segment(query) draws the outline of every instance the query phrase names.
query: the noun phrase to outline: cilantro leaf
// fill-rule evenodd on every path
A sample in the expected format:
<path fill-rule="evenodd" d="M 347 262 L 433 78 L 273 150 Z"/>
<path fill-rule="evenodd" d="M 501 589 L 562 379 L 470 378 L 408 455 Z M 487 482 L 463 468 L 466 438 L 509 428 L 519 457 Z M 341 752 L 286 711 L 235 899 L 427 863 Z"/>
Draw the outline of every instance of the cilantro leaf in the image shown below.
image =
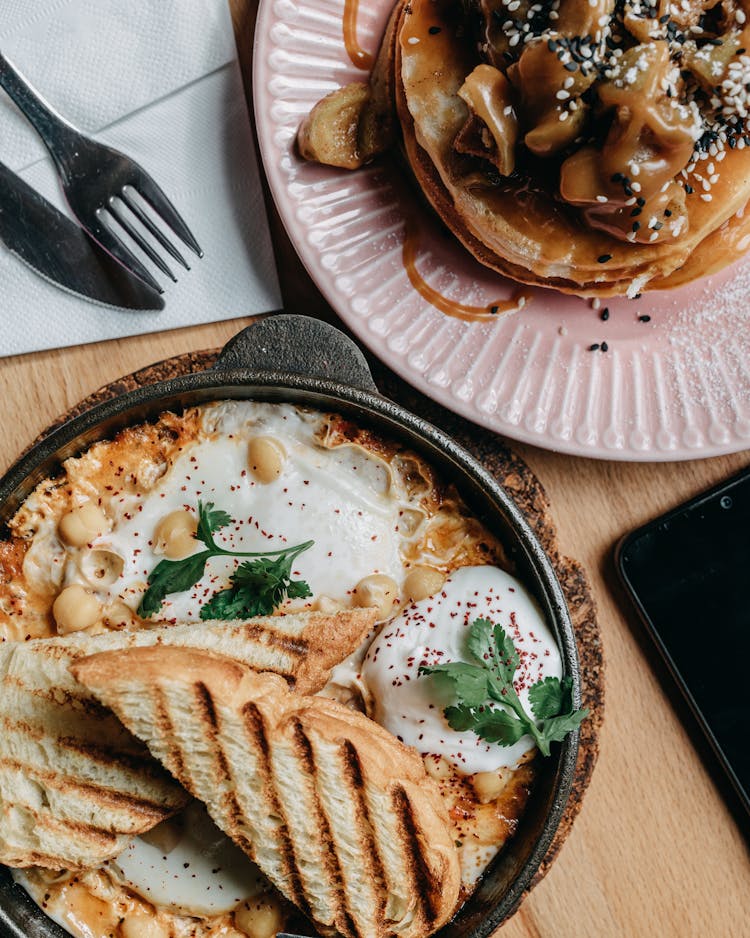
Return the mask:
<path fill-rule="evenodd" d="M 293 598 L 305 598 L 311 595 L 308 584 L 303 580 L 291 581 L 291 565 L 296 555 L 291 553 L 275 558 L 263 557 L 240 564 L 231 578 L 231 586 L 218 592 L 201 608 L 201 619 L 239 619 L 271 614 L 284 600 L 287 595 Z"/>
<path fill-rule="evenodd" d="M 484 667 L 488 667 L 487 663 L 492 650 L 492 635 L 493 625 L 489 620 L 482 618 L 478 618 L 470 625 L 466 643 L 466 647 L 470 654 Z"/>
<path fill-rule="evenodd" d="M 504 710 L 487 708 L 476 717 L 474 732 L 481 738 L 490 743 L 495 743 L 505 746 L 511 746 L 524 736 L 528 729 L 524 721 L 513 714 Z"/>
<path fill-rule="evenodd" d="M 556 677 L 550 676 L 538 682 L 529 689 L 529 699 L 534 716 L 539 720 L 543 720 L 563 712 L 567 713 L 572 710 L 572 681 L 569 676 L 561 680 Z"/>
<path fill-rule="evenodd" d="M 211 551 L 207 550 L 180 560 L 162 560 L 152 571 L 147 580 L 148 587 L 141 600 L 138 610 L 138 615 L 147 619 L 159 610 L 163 601 L 167 594 L 189 590 L 203 575 L 207 560 L 211 555 Z"/>
<path fill-rule="evenodd" d="M 203 503 L 199 500 L 198 505 L 198 522 L 196 538 L 204 543 L 208 547 L 214 549 L 216 548 L 212 535 L 221 528 L 226 526 L 232 523 L 232 518 L 227 512 L 220 510 L 215 510 L 214 503 L 212 502 Z"/>
<path fill-rule="evenodd" d="M 204 544 L 205 550 L 178 560 L 161 560 L 148 577 L 147 588 L 141 599 L 137 613 L 145 619 L 157 613 L 168 594 L 188 590 L 203 577 L 208 559 L 217 556 L 252 557 L 257 559 L 251 563 L 243 563 L 234 574 L 231 587 L 214 595 L 201 610 L 201 618 L 237 619 L 272 613 L 283 600 L 285 595 L 295 598 L 305 598 L 312 595 L 307 582 L 291 580 L 291 565 L 298 555 L 313 545 L 313 541 L 269 551 L 238 552 L 226 549 L 214 543 L 213 533 L 234 522 L 227 512 L 215 509 L 214 503 L 198 501 L 196 541 Z"/>
<path fill-rule="evenodd" d="M 455 662 L 432 666 L 420 666 L 419 674 L 432 674 L 444 688 L 448 682 L 453 685 L 452 689 L 456 697 L 469 707 L 480 706 L 488 699 L 488 682 L 490 675 L 483 667 L 459 662 Z"/>
<path fill-rule="evenodd" d="M 515 715 L 505 710 L 486 707 L 477 710 L 460 703 L 459 705 L 446 708 L 445 713 L 446 718 L 452 729 L 459 731 L 472 730 L 476 735 L 490 743 L 498 743 L 504 746 L 514 745 L 526 732 L 525 723 Z"/>
<path fill-rule="evenodd" d="M 460 702 L 459 704 L 445 708 L 444 713 L 445 717 L 452 729 L 460 732 L 468 730 L 472 730 L 475 723 L 475 714 L 473 709 Z"/>
<path fill-rule="evenodd" d="M 512 682 L 520 664 L 520 655 L 511 637 L 502 626 L 480 617 L 470 625 L 466 640 L 467 656 L 479 663 L 453 662 L 419 669 L 419 675 L 431 675 L 451 691 L 455 702 L 444 710 L 445 717 L 452 729 L 460 732 L 471 731 L 484 740 L 504 746 L 511 746 L 526 735 L 530 735 L 542 755 L 549 756 L 551 743 L 562 741 L 568 733 L 576 729 L 588 714 L 588 710 L 573 710 L 573 685 L 571 677 L 548 677 L 534 684 L 528 691 L 532 715 L 527 712 Z"/>
<path fill-rule="evenodd" d="M 562 741 L 568 733 L 576 729 L 589 714 L 588 708 L 574 711 L 554 716 L 544 721 L 539 728 L 541 738 L 537 743 L 542 754 L 546 756 L 550 754 L 550 743 Z"/>

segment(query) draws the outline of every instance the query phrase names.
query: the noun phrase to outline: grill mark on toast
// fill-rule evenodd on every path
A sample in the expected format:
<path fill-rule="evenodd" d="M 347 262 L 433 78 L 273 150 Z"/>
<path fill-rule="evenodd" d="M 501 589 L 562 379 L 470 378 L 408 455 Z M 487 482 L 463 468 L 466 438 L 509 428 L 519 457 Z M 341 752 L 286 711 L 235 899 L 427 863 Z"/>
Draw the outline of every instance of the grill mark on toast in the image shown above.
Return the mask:
<path fill-rule="evenodd" d="M 111 717 L 111 711 L 94 698 L 75 693 L 64 687 L 46 688 L 35 687 L 26 683 L 19 675 L 6 675 L 1 682 L 3 687 L 10 686 L 35 698 L 47 701 L 62 708 L 85 712 L 86 714 L 96 718 Z"/>
<path fill-rule="evenodd" d="M 112 808 L 127 808 L 149 820 L 159 820 L 170 814 L 170 808 L 161 801 L 156 801 L 93 784 L 53 771 L 45 771 L 33 765 L 13 759 L 0 757 L 0 766 L 21 773 L 34 781 L 42 783 L 50 789 L 62 792 L 77 792 L 90 796 L 100 805 L 105 804 Z"/>
<path fill-rule="evenodd" d="M 335 912 L 334 924 L 341 933 L 356 938 L 363 938 L 349 912 L 345 887 L 339 858 L 329 822 L 323 808 L 315 782 L 318 776 L 313 749 L 300 720 L 294 720 L 292 735 L 295 755 L 301 766 L 304 777 L 310 779 L 310 790 L 316 823 L 320 831 L 321 844 L 323 852 L 323 865 L 334 894 Z"/>
<path fill-rule="evenodd" d="M 305 638 L 295 637 L 279 632 L 267 627 L 256 625 L 242 626 L 245 637 L 256 639 L 262 644 L 284 651 L 297 658 L 303 658 L 307 656 L 309 649 L 309 643 Z"/>
<path fill-rule="evenodd" d="M 33 726 L 25 721 L 11 719 L 4 715 L 0 720 L 0 724 L 6 731 L 18 733 L 35 741 L 48 740 L 58 747 L 81 755 L 100 765 L 109 766 L 122 766 L 140 774 L 147 774 L 150 778 L 159 780 L 166 779 L 166 774 L 149 756 L 146 749 L 137 741 L 133 739 L 133 746 L 143 751 L 126 753 L 119 748 L 113 749 L 107 746 L 69 736 L 61 736 L 51 737 L 48 731 L 43 728 Z"/>
<path fill-rule="evenodd" d="M 385 917 L 388 888 L 385 868 L 370 815 L 365 794 L 365 786 L 360 759 L 356 748 L 350 740 L 346 739 L 341 742 L 340 750 L 343 772 L 343 779 L 351 796 L 358 822 L 357 826 L 364 841 L 361 853 L 364 863 L 369 867 L 368 871 L 378 886 L 376 890 L 377 902 L 375 917 L 378 927 L 382 927 Z M 348 908 L 346 913 L 351 914 Z"/>
<path fill-rule="evenodd" d="M 154 723 L 156 732 L 159 737 L 168 743 L 176 740 L 173 722 L 171 718 L 165 691 L 155 682 L 152 686 L 152 705 L 154 716 Z M 170 754 L 172 764 L 170 770 L 182 785 L 187 788 L 187 777 L 181 748 L 177 744 L 167 748 Z"/>
<path fill-rule="evenodd" d="M 123 836 L 118 832 L 113 832 L 79 821 L 65 819 L 39 812 L 30 811 L 29 807 L 15 802 L 5 802 L 3 807 L 9 809 L 16 808 L 34 814 L 40 827 L 56 831 L 61 830 L 74 835 L 76 842 L 83 838 L 108 849 L 115 847 Z"/>
<path fill-rule="evenodd" d="M 396 785 L 392 793 L 392 801 L 395 813 L 399 820 L 401 839 L 406 855 L 412 862 L 408 864 L 413 883 L 414 893 L 429 925 L 434 923 L 440 911 L 440 897 L 435 894 L 435 884 L 421 847 L 417 832 L 417 824 L 412 806 L 407 794 L 401 785 Z"/>
<path fill-rule="evenodd" d="M 288 825 L 271 775 L 270 748 L 265 729 L 265 724 L 262 713 L 256 704 L 251 701 L 242 706 L 242 715 L 247 733 L 249 744 L 262 754 L 262 759 L 258 760 L 261 767 L 263 787 L 267 795 L 271 814 L 279 817 L 282 823 L 278 829 L 279 850 L 290 882 L 290 898 L 308 917 L 312 917 L 310 907 L 304 892 L 292 842 L 289 835 Z"/>
<path fill-rule="evenodd" d="M 217 788 L 221 787 L 221 781 L 225 780 L 227 790 L 223 793 L 224 810 L 231 820 L 233 832 L 243 841 L 243 846 L 248 844 L 247 839 L 240 833 L 242 812 L 236 794 L 236 788 L 226 756 L 221 744 L 220 727 L 213 699 L 207 687 L 201 681 L 194 685 L 196 705 L 206 731 L 207 738 L 210 743 L 210 754 L 213 760 L 217 777 Z"/>

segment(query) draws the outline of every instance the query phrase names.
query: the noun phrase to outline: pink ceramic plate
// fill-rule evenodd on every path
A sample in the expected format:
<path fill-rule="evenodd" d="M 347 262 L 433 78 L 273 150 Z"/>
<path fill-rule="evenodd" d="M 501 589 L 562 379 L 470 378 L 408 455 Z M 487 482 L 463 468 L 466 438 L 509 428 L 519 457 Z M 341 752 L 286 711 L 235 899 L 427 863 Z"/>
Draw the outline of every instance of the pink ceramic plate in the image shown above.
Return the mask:
<path fill-rule="evenodd" d="M 388 166 L 374 165 L 353 173 L 307 164 L 295 154 L 294 137 L 300 121 L 321 97 L 350 81 L 368 77 L 351 64 L 342 41 L 343 0 L 261 0 L 256 36 L 254 88 L 257 129 L 266 172 L 283 222 L 306 267 L 336 312 L 368 347 L 403 378 L 434 399 L 471 420 L 511 438 L 578 455 L 622 460 L 679 460 L 737 451 L 750 446 L 750 256 L 715 276 L 674 292 L 648 293 L 635 300 L 603 301 L 601 305 L 536 288 L 524 309 L 469 323 L 439 311 L 412 288 L 402 258 L 406 217 L 418 220 L 417 269 L 441 295 L 480 307 L 513 296 L 518 286 L 481 266 L 421 207 L 409 186 Z M 356 33 L 362 49 L 376 52 L 391 0 L 371 0 L 360 8 Z M 590 345 L 606 342 L 608 351 L 590 351 Z M 601 319 L 605 304 L 610 318 Z"/>

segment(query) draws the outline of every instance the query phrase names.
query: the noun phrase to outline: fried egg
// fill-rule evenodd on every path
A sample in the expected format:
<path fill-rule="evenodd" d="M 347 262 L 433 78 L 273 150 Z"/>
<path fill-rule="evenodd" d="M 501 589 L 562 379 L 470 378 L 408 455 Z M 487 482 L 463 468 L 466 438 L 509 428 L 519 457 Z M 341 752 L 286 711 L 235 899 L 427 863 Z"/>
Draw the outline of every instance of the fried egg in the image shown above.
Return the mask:
<path fill-rule="evenodd" d="M 400 552 L 399 517 L 404 510 L 413 510 L 406 492 L 395 480 L 387 461 L 355 444 L 325 448 L 320 441 L 324 416 L 302 411 L 290 405 L 228 402 L 205 409 L 196 439 L 186 444 L 158 482 L 146 491 L 112 493 L 108 511 L 113 527 L 88 546 L 99 557 L 122 558 L 119 567 L 110 561 L 108 569 L 115 568 L 116 577 L 99 568 L 88 574 L 80 558 L 69 561 L 64 581 L 94 588 L 106 604 L 120 601 L 136 609 L 149 575 L 162 558 L 155 552 L 157 527 L 163 518 L 178 510 L 196 516 L 199 500 L 228 513 L 234 521 L 215 533 L 216 544 L 230 551 L 276 551 L 311 540 L 315 543 L 295 560 L 293 576 L 308 583 L 314 597 L 287 606 L 309 606 L 322 595 L 346 605 L 360 579 L 378 572 L 402 583 L 405 569 Z M 217 556 L 208 562 L 204 575 L 191 589 L 168 596 L 156 618 L 184 622 L 199 621 L 202 604 L 215 592 L 226 587 L 241 559 Z M 259 479 L 249 455 L 249 444 L 258 439 L 272 441 L 279 456 L 278 475 L 270 481 Z M 194 554 L 205 548 L 196 540 Z"/>

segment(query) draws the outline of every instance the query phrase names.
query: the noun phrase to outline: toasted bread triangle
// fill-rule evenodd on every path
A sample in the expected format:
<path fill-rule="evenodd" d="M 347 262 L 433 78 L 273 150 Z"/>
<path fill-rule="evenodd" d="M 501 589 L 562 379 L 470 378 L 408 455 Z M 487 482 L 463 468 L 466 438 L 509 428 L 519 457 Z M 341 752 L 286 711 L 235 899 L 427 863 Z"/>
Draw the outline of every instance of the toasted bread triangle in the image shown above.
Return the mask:
<path fill-rule="evenodd" d="M 331 667 L 357 647 L 374 623 L 375 610 L 357 609 L 328 614 L 309 612 L 253 619 L 246 622 L 216 622 L 166 626 L 133 632 L 112 632 L 96 636 L 78 633 L 69 637 L 0 644 L 0 862 L 17 867 L 90 868 L 120 853 L 131 836 L 147 831 L 186 804 L 187 795 L 150 756 L 145 746 L 124 730 L 121 724 L 76 682 L 69 671 L 69 665 L 78 658 L 98 652 L 135 646 L 175 645 L 226 653 L 254 668 L 278 672 L 291 686 L 304 692 L 316 691 L 327 682 Z"/>
<path fill-rule="evenodd" d="M 282 893 L 311 918 L 322 933 L 353 938 L 424 938 L 446 922 L 456 907 L 460 884 L 459 862 L 444 803 L 434 782 L 426 774 L 420 757 L 366 717 L 331 700 L 294 694 L 277 675 L 255 673 L 232 659 L 190 649 L 157 647 L 98 654 L 73 664 L 73 675 L 104 704 L 112 709 L 130 731 L 147 744 L 151 752 L 193 795 L 204 802 L 217 825 L 244 849 Z"/>

